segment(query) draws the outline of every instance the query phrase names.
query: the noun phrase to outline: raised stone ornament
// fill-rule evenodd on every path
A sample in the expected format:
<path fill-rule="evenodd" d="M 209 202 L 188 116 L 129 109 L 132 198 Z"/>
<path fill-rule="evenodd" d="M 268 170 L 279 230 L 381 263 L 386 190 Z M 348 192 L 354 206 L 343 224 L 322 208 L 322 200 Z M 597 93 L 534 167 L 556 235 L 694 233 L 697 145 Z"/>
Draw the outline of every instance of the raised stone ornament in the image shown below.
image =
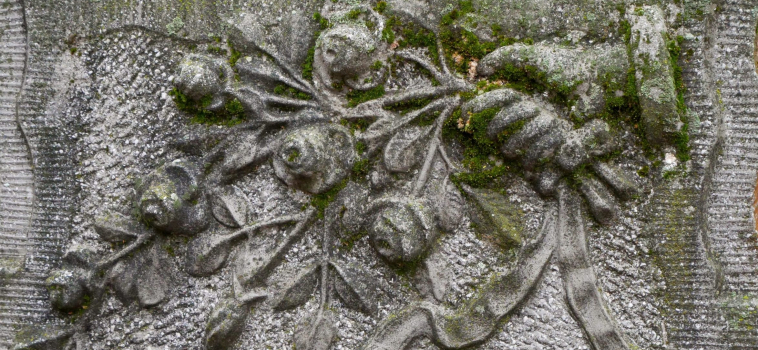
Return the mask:
<path fill-rule="evenodd" d="M 0 248 L 0 339 L 0 349 L 362 349 L 366 350 L 546 348 L 595 350 L 749 348 L 758 341 L 756 329 L 755 205 L 754 127 L 747 120 L 757 111 L 752 92 L 758 82 L 750 57 L 750 75 L 728 76 L 720 59 L 741 67 L 753 52 L 731 42 L 755 34 L 756 11 L 744 4 L 632 3 L 617 1 L 593 5 L 558 1 L 307 1 L 293 5 L 266 0 L 191 3 L 167 1 L 118 3 L 105 0 L 72 4 L 72 23 L 57 33 L 46 22 L 59 24 L 61 3 L 8 2 L 24 25 L 0 34 L 4 47 L 24 48 L 23 71 L 18 72 L 24 84 L 12 82 L 15 119 L 12 136 L 29 151 L 0 156 L 36 174 L 27 199 L 23 181 L 0 172 L 9 189 L 0 191 L 0 209 L 15 208 L 30 198 L 36 203 L 31 217 L 1 215 L 0 243 L 8 237 L 8 248 Z M 747 198 L 718 192 L 745 183 Z M 3 42 L 18 32 L 25 32 L 22 45 Z M 45 69 L 54 73 L 52 82 L 34 74 Z"/>

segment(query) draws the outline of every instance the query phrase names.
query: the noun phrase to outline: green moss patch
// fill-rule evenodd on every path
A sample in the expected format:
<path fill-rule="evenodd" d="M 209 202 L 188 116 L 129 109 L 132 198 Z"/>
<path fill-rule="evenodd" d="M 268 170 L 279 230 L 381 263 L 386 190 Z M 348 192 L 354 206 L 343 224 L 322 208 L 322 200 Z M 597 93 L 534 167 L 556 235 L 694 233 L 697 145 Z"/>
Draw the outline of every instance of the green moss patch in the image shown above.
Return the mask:
<path fill-rule="evenodd" d="M 347 93 L 346 96 L 348 100 L 348 107 L 355 107 L 360 104 L 368 101 L 382 97 L 385 93 L 385 89 L 384 85 L 379 85 L 375 87 L 367 90 L 354 90 Z"/>
<path fill-rule="evenodd" d="M 208 95 L 198 100 L 191 99 L 176 88 L 174 88 L 168 93 L 172 97 L 178 109 L 190 115 L 191 117 L 190 122 L 196 124 L 232 126 L 243 122 L 245 118 L 244 108 L 239 100 L 235 99 L 227 102 L 222 110 L 216 111 L 207 110 L 212 101 L 212 97 Z"/>

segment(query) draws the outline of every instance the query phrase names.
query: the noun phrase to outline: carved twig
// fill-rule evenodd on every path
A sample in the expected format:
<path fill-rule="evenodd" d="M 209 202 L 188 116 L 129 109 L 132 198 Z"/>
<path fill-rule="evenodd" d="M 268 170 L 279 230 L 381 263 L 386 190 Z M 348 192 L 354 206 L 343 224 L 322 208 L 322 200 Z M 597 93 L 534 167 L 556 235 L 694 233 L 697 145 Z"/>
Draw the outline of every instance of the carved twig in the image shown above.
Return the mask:
<path fill-rule="evenodd" d="M 263 228 L 290 223 L 298 221 L 302 222 L 306 220 L 311 214 L 310 212 L 306 212 L 305 214 L 280 216 L 281 217 L 258 223 L 242 228 L 226 236 L 225 235 L 226 240 L 232 240 L 242 236 L 247 235 L 249 239 L 252 238 L 252 234 L 259 230 Z"/>
<path fill-rule="evenodd" d="M 237 88 L 238 91 L 248 93 L 258 97 L 267 107 L 271 107 L 273 105 L 279 105 L 294 108 L 318 108 L 319 104 L 309 100 L 301 100 L 284 97 L 271 94 L 248 86 Z"/>
<path fill-rule="evenodd" d="M 298 83 L 304 87 L 304 91 L 314 96 L 314 89 L 312 85 L 307 81 L 301 77 L 298 73 L 276 55 L 269 50 L 257 44 L 253 43 L 254 46 L 273 60 L 275 64 L 282 68 L 288 75 Z"/>

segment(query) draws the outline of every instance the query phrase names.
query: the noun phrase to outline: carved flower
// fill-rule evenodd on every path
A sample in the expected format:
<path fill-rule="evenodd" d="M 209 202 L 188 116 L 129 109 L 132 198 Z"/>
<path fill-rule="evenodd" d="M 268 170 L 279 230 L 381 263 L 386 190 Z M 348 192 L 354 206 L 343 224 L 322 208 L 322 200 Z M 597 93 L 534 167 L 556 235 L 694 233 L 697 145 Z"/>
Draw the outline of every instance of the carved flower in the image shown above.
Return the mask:
<path fill-rule="evenodd" d="M 436 232 L 434 228 L 433 217 L 430 206 L 418 199 L 409 199 L 390 198 L 377 201 L 369 209 L 367 226 L 372 246 L 388 262 L 394 264 L 401 264 L 416 261 L 426 252 L 436 236 Z"/>
<path fill-rule="evenodd" d="M 273 158 L 273 165 L 277 176 L 289 186 L 314 194 L 323 193 L 342 181 L 349 173 L 355 158 L 354 141 L 348 129 L 341 126 L 330 124 L 317 124 L 296 129 L 286 134 L 278 150 Z"/>
<path fill-rule="evenodd" d="M 208 226 L 207 217 L 208 211 L 205 197 L 198 187 L 197 172 L 193 166 L 182 160 L 175 161 L 160 167 L 148 175 L 138 187 L 138 208 L 142 217 L 147 223 L 164 232 L 180 234 L 193 234 L 203 230 Z"/>
<path fill-rule="evenodd" d="M 86 291 L 85 282 L 82 277 L 85 273 L 79 269 L 60 269 L 52 272 L 46 281 L 46 285 L 50 295 L 51 302 L 54 308 L 63 311 L 70 311 L 80 308 L 83 304 Z"/>
<path fill-rule="evenodd" d="M 175 86 L 193 100 L 199 100 L 207 96 L 211 96 L 222 90 L 223 90 L 222 71 L 218 65 L 209 58 L 196 55 L 191 55 L 180 64 L 178 77 L 174 81 Z"/>

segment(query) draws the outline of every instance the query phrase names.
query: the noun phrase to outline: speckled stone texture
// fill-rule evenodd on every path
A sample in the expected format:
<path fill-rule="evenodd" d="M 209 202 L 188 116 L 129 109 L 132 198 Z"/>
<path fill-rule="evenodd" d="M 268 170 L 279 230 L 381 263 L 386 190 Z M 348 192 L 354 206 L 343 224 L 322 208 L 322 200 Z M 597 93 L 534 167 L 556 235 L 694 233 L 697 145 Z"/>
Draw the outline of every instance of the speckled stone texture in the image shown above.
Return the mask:
<path fill-rule="evenodd" d="M 496 42 L 499 34 L 515 41 L 500 52 L 521 63 L 531 61 L 556 82 L 577 82 L 585 72 L 622 59 L 614 77 L 625 78 L 630 65 L 642 66 L 648 57 L 625 44 L 619 24 L 650 9 L 659 38 L 678 39 L 684 109 L 652 138 L 652 150 L 642 148 L 638 130 L 651 123 L 627 124 L 613 140 L 593 139 L 607 123 L 590 117 L 604 108 L 605 85 L 586 78 L 577 85 L 577 114 L 556 104 L 550 92 L 495 90 L 467 105 L 468 93 L 486 94 L 476 83 L 495 72 L 486 66 L 506 59 L 493 54 L 464 73 L 439 69 L 427 47 L 398 47 L 398 42 L 373 41 L 369 27 L 393 17 L 432 30 L 462 3 L 445 0 L 385 1 L 389 12 L 378 14 L 376 1 L 174 0 L 6 0 L 0 4 L 0 349 L 367 349 L 390 350 L 460 348 L 471 343 L 475 349 L 758 349 L 758 239 L 753 207 L 758 169 L 758 76 L 754 59 L 758 2 L 741 0 L 693 1 L 473 0 L 473 10 L 455 23 L 483 40 Z M 541 154 L 524 154 L 535 141 L 511 142 L 491 164 L 519 167 L 477 189 L 451 181 L 465 167 L 466 147 L 450 138 L 442 118 L 462 106 L 466 113 L 450 125 L 465 132 L 470 111 L 497 108 L 491 131 L 550 135 Z M 431 122 L 400 126 L 385 134 L 380 126 L 414 115 L 413 108 L 396 113 L 386 104 L 348 106 L 345 92 L 373 89 L 382 78 L 384 98 L 414 91 L 438 98 Z M 233 116 L 232 100 L 260 121 L 283 116 L 291 122 L 261 126 L 197 123 L 177 102 L 176 91 L 197 91 L 195 99 L 213 95 L 205 107 Z M 64 312 L 53 307 L 68 277 L 48 278 L 65 269 L 74 270 L 89 295 Z M 188 226 L 154 223 L 162 217 L 136 202 L 151 195 Z M 678 158 L 672 136 L 686 121 L 690 159 Z M 220 68 L 181 69 L 200 56 L 215 57 Z M 272 76 L 297 89 L 279 91 L 267 100 L 255 88 L 275 89 Z M 671 72 L 668 66 L 639 74 L 638 85 Z M 107 260 L 132 243 L 143 241 L 120 262 Z M 373 127 L 354 126 L 361 114 L 377 113 Z M 314 47 L 315 61 L 311 79 L 300 74 Z M 569 141 L 593 156 L 566 155 Z M 116 217 L 131 218 L 133 230 L 121 230 Z M 373 23 L 351 31 L 351 16 Z M 509 118 L 533 120 L 512 132 Z M 278 115 L 265 112 L 270 104 L 288 106 Z M 82 245 L 93 249 L 94 260 L 73 249 Z M 571 183 L 578 169 L 596 175 Z M 329 57 L 342 45 L 348 47 L 344 57 Z M 236 68 L 223 68 L 238 49 Z M 318 11 L 338 29 L 319 23 Z M 310 100 L 295 96 L 313 87 Z M 29 329 L 39 326 L 44 332 L 30 336 Z M 661 111 L 677 109 L 673 99 Z M 570 241 L 586 234 L 586 244 Z M 523 289 L 517 281 L 536 281 Z M 567 70 L 555 67 L 581 61 Z M 319 47 L 316 34 L 327 32 Z M 187 165 L 186 173 L 169 169 Z"/>

